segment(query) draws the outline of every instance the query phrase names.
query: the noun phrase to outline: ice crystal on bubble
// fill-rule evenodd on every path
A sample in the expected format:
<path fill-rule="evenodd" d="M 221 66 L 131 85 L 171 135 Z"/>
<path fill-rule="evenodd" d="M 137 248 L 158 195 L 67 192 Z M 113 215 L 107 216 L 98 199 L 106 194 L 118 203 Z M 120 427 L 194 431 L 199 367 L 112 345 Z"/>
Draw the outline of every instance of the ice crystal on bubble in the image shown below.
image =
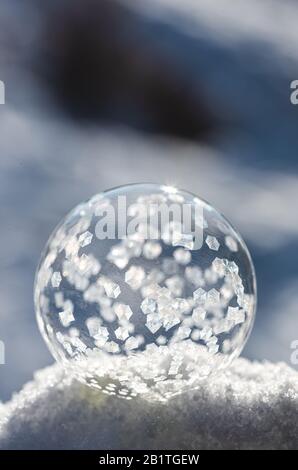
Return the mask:
<path fill-rule="evenodd" d="M 139 344 L 138 339 L 132 336 L 126 340 L 125 345 L 126 350 L 130 351 L 138 348 Z"/>
<path fill-rule="evenodd" d="M 189 264 L 191 261 L 191 252 L 188 250 L 182 248 L 178 248 L 174 251 L 173 255 L 176 262 L 180 264 L 185 265 Z"/>
<path fill-rule="evenodd" d="M 146 259 L 151 260 L 158 258 L 161 253 L 162 249 L 160 243 L 156 242 L 151 242 L 149 241 L 145 243 L 143 249 L 143 254 Z"/>
<path fill-rule="evenodd" d="M 227 315 L 227 319 L 231 321 L 236 325 L 244 322 L 245 320 L 245 314 L 243 310 L 238 308 L 239 307 L 228 307 Z"/>
<path fill-rule="evenodd" d="M 167 279 L 165 282 L 166 285 L 172 293 L 173 294 L 177 296 L 180 296 L 182 293 L 184 286 L 184 281 L 181 277 L 176 275 Z"/>
<path fill-rule="evenodd" d="M 197 287 L 202 287 L 205 283 L 202 273 L 202 269 L 196 266 L 187 266 L 185 270 L 185 278 L 193 285 Z"/>
<path fill-rule="evenodd" d="M 218 250 L 220 245 L 216 237 L 208 235 L 206 238 L 206 243 L 210 249 L 216 251 Z"/>
<path fill-rule="evenodd" d="M 72 311 L 70 308 L 67 309 L 60 312 L 59 313 L 60 320 L 61 322 L 64 327 L 68 327 L 75 319 Z"/>
<path fill-rule="evenodd" d="M 205 320 L 206 316 L 206 312 L 202 307 L 198 307 L 193 309 L 192 318 L 195 324 L 196 323 L 201 323 Z"/>
<path fill-rule="evenodd" d="M 110 279 L 106 277 L 101 277 L 99 280 L 99 284 L 103 286 L 104 289 L 107 296 L 111 298 L 115 299 L 120 295 L 121 291 L 121 290 L 118 284 Z"/>
<path fill-rule="evenodd" d="M 122 303 L 117 303 L 115 304 L 114 305 L 114 311 L 119 320 L 119 321 L 124 320 L 129 320 L 133 313 L 129 305 L 121 304 Z"/>
<path fill-rule="evenodd" d="M 220 294 L 214 287 L 207 292 L 207 304 L 211 305 L 218 304 L 219 304 L 220 298 Z"/>
<path fill-rule="evenodd" d="M 93 236 L 93 234 L 91 232 L 87 231 L 85 232 L 79 236 L 79 243 L 81 247 L 83 247 L 87 246 L 91 243 Z"/>
<path fill-rule="evenodd" d="M 219 348 L 220 347 L 216 344 L 207 342 L 209 343 L 207 343 L 208 351 L 209 353 L 213 355 L 214 355 L 218 352 Z"/>
<path fill-rule="evenodd" d="M 35 301 L 39 324 L 54 356 L 62 361 L 83 382 L 108 394 L 116 394 L 127 400 L 143 393 L 148 399 L 166 400 L 182 391 L 196 386 L 201 380 L 228 363 L 228 358 L 238 355 L 249 333 L 255 310 L 255 281 L 253 268 L 243 241 L 215 209 L 188 193 L 172 187 L 152 185 L 132 185 L 97 195 L 73 210 L 56 230 L 47 245 L 36 276 Z M 114 234 L 121 229 L 122 219 L 117 221 L 120 196 L 126 198 L 127 218 L 125 230 L 115 236 L 104 236 L 99 231 L 104 213 L 114 211 L 116 226 L 109 231 Z M 178 221 L 177 214 L 198 215 L 194 225 L 185 219 Z M 159 216 L 160 208 L 166 208 L 172 213 L 167 220 Z M 196 211 L 182 212 L 185 204 Z M 199 232 L 189 231 L 192 224 Z M 107 384 L 98 383 L 104 377 Z M 163 220 L 163 224 L 157 225 L 156 220 Z"/>
<path fill-rule="evenodd" d="M 64 297 L 62 292 L 55 292 L 54 297 L 54 302 L 57 308 L 63 307 L 64 301 Z"/>
<path fill-rule="evenodd" d="M 112 341 L 105 343 L 105 351 L 109 352 L 110 353 L 116 353 L 120 352 L 120 348 L 118 344 L 116 342 Z"/>
<path fill-rule="evenodd" d="M 145 298 L 141 304 L 141 308 L 142 312 L 146 315 L 154 312 L 156 308 L 156 301 L 152 299 L 148 298 Z"/>
<path fill-rule="evenodd" d="M 141 286 L 145 277 L 145 273 L 143 268 L 139 266 L 131 266 L 125 274 L 125 282 L 134 290 L 138 290 Z"/>
<path fill-rule="evenodd" d="M 122 245 L 117 245 L 113 247 L 112 248 L 110 252 L 109 252 L 107 256 L 107 260 L 114 264 L 120 269 L 124 269 L 127 265 L 129 262 L 129 257 L 127 249 Z"/>
<path fill-rule="evenodd" d="M 118 339 L 123 341 L 129 337 L 129 332 L 127 327 L 119 327 L 115 330 L 115 334 Z"/>
<path fill-rule="evenodd" d="M 205 305 L 206 301 L 207 295 L 206 291 L 202 288 L 201 287 L 199 288 L 193 292 L 193 296 L 194 300 L 197 305 Z"/>
<path fill-rule="evenodd" d="M 191 250 L 194 248 L 194 244 L 193 235 L 191 234 L 187 234 L 179 232 L 174 232 L 173 237 L 173 246 L 181 246 L 190 250 Z"/>
<path fill-rule="evenodd" d="M 99 330 L 102 324 L 102 320 L 100 318 L 96 317 L 89 317 L 85 322 L 89 332 L 90 336 L 95 337 L 99 332 Z"/>
<path fill-rule="evenodd" d="M 108 329 L 105 327 L 100 326 L 98 329 L 98 330 L 94 336 L 94 338 L 98 340 L 102 338 L 106 338 L 106 340 L 109 336 Z"/>
<path fill-rule="evenodd" d="M 232 252 L 236 252 L 238 250 L 238 246 L 237 242 L 232 236 L 228 235 L 225 238 L 225 243 L 228 249 Z"/>
<path fill-rule="evenodd" d="M 154 334 L 155 333 L 161 328 L 162 324 L 160 318 L 153 314 L 148 314 L 146 323 L 146 327 Z"/>

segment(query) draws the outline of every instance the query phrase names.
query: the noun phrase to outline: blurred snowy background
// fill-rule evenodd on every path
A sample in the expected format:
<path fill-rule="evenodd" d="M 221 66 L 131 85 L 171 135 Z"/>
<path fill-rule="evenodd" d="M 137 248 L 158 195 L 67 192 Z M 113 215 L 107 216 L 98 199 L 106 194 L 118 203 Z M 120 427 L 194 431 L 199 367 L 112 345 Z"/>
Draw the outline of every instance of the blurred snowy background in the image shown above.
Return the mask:
<path fill-rule="evenodd" d="M 0 336 L 6 347 L 6 364 L 0 366 L 0 400 L 5 401 L 29 379 L 35 370 L 53 362 L 39 333 L 35 320 L 32 295 L 35 268 L 44 244 L 55 225 L 68 210 L 94 193 L 125 183 L 150 181 L 171 184 L 194 192 L 208 200 L 225 214 L 245 238 L 254 259 L 258 280 L 259 302 L 255 327 L 243 354 L 248 358 L 290 362 L 292 341 L 298 338 L 298 214 L 298 108 L 290 103 L 290 82 L 298 78 L 298 6 L 295 1 L 257 0 L 235 2 L 226 0 L 121 0 L 58 0 L 2 0 L 0 4 L 0 79 L 6 84 L 6 104 L 0 106 Z"/>

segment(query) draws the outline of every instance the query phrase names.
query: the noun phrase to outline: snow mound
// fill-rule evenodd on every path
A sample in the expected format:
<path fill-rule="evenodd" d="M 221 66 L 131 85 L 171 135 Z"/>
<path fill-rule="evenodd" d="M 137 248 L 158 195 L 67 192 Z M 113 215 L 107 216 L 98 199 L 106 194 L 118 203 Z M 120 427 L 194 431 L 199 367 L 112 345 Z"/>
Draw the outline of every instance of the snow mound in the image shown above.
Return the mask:
<path fill-rule="evenodd" d="M 138 398 L 129 401 L 113 396 L 109 396 L 85 386 L 66 376 L 59 365 L 54 365 L 36 373 L 33 381 L 25 385 L 22 391 L 13 397 L 12 401 L 0 406 L 0 449 L 189 449 L 294 449 L 298 447 L 298 374 L 285 364 L 253 363 L 245 359 L 237 359 L 229 369 L 202 383 L 200 389 L 174 398 L 166 404 L 154 403 Z"/>

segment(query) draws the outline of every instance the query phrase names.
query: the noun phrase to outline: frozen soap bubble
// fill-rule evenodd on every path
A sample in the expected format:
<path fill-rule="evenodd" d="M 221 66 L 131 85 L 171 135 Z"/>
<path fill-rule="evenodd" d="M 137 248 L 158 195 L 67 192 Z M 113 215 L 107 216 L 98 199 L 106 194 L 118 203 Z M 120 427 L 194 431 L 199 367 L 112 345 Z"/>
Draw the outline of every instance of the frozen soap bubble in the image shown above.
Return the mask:
<path fill-rule="evenodd" d="M 38 268 L 35 285 L 35 301 L 38 323 L 43 336 L 56 360 L 61 361 L 81 381 L 110 394 L 129 399 L 139 394 L 149 399 L 165 400 L 186 389 L 195 388 L 214 371 L 223 368 L 239 355 L 250 333 L 255 315 L 256 287 L 254 270 L 250 256 L 243 240 L 222 215 L 207 203 L 192 194 L 172 187 L 149 184 L 138 184 L 116 188 L 95 196 L 73 209 L 54 231 L 47 244 Z"/>

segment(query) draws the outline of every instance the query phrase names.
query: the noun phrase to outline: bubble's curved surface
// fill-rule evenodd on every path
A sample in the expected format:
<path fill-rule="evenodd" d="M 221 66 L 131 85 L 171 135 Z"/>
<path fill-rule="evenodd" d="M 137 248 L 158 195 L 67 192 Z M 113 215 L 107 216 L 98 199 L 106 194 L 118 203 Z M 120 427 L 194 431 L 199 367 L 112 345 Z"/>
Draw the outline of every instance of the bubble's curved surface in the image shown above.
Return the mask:
<path fill-rule="evenodd" d="M 151 184 L 138 184 L 117 188 L 95 196 L 73 209 L 54 231 L 47 244 L 37 271 L 35 285 L 35 303 L 38 322 L 42 334 L 56 360 L 61 361 L 82 381 L 109 394 L 117 394 L 128 400 L 141 393 L 149 398 L 164 400 L 188 388 L 195 388 L 201 380 L 213 372 L 226 366 L 239 355 L 249 335 L 255 315 L 256 289 L 254 270 L 248 251 L 242 239 L 221 214 L 208 204 L 192 194 L 170 187 Z"/>

